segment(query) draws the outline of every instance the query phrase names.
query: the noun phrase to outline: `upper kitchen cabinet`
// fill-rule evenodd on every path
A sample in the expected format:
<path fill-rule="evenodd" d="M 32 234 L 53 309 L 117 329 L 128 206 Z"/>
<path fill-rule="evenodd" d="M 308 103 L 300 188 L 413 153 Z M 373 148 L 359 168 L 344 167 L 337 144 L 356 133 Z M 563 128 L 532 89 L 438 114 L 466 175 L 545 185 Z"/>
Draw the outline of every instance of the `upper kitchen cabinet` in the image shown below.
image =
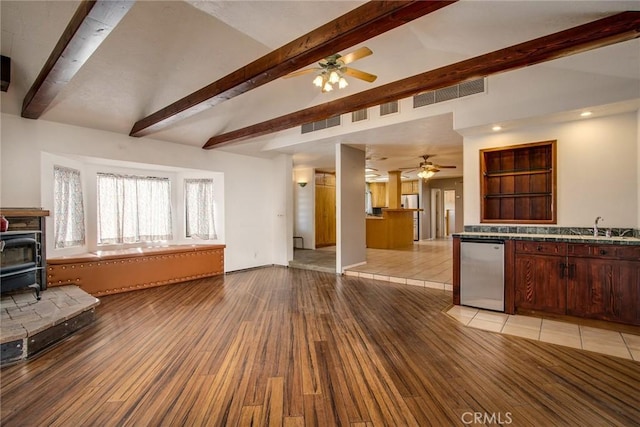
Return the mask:
<path fill-rule="evenodd" d="M 403 181 L 401 184 L 401 193 L 404 194 L 418 194 L 419 192 L 419 185 L 418 180 L 411 180 L 409 181 Z"/>
<path fill-rule="evenodd" d="M 369 187 L 371 194 L 372 203 L 372 207 L 387 207 L 387 188 L 386 183 L 382 182 L 376 183 L 370 183 Z"/>
<path fill-rule="evenodd" d="M 524 223 L 555 224 L 557 220 L 556 203 L 556 140 L 491 149 L 480 150 L 481 194 L 481 223 Z"/>

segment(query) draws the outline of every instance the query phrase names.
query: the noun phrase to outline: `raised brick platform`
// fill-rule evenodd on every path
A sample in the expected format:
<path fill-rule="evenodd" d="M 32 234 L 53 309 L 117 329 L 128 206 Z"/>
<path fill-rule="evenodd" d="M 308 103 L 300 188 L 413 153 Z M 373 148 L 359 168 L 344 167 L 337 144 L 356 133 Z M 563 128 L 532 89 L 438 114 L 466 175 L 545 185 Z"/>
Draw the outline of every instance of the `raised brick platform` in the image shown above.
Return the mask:
<path fill-rule="evenodd" d="M 95 321 L 95 307 L 99 304 L 99 300 L 74 285 L 66 285 L 47 289 L 43 293 L 40 301 L 36 300 L 31 290 L 3 294 L 0 300 L 1 323 L 0 339 L 1 349 L 0 366 L 27 359 L 79 329 Z"/>

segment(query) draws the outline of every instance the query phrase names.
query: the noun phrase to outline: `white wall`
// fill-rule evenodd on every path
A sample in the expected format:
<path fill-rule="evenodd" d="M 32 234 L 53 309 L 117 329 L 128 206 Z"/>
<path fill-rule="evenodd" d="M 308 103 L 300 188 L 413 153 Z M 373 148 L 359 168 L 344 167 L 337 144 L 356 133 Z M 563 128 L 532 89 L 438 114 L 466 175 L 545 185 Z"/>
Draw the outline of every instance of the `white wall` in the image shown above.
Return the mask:
<path fill-rule="evenodd" d="M 542 116 L 585 108 L 597 105 L 605 105 L 637 98 L 640 93 L 640 80 L 624 78 L 608 75 L 595 74 L 587 70 L 581 71 L 558 68 L 563 60 L 556 60 L 543 65 L 537 65 L 510 72 L 490 76 L 487 80 L 487 95 L 465 97 L 464 101 L 453 103 L 454 113 L 454 126 L 456 130 L 501 123 L 518 119 Z"/>
<path fill-rule="evenodd" d="M 274 246 L 273 250 L 274 256 L 273 263 L 286 266 L 293 257 L 293 187 L 292 168 L 293 164 L 291 155 L 282 154 L 273 160 L 274 173 L 273 176 L 273 188 L 276 190 L 273 195 L 273 226 L 272 230 L 273 234 L 272 240 Z"/>
<path fill-rule="evenodd" d="M 294 213 L 295 218 L 294 223 L 294 235 L 304 238 L 302 242 L 297 241 L 297 245 L 304 244 L 304 248 L 311 249 L 315 249 L 315 170 L 312 168 L 300 168 L 294 170 L 294 196 L 295 200 Z M 297 183 L 307 183 L 303 188 Z"/>
<path fill-rule="evenodd" d="M 347 268 L 366 263 L 366 237 L 365 192 L 365 179 L 364 175 L 365 163 L 365 152 L 361 150 L 341 144 L 336 144 L 336 222 L 337 226 L 336 235 L 337 239 L 336 246 L 336 273 L 342 273 Z"/>
<path fill-rule="evenodd" d="M 596 216 L 604 217 L 603 227 L 636 227 L 640 226 L 639 211 L 639 137 L 637 111 L 608 117 L 577 120 L 564 123 L 522 128 L 482 136 L 464 137 L 464 225 L 480 225 L 480 188 L 479 149 L 551 140 L 557 140 L 557 225 L 567 227 L 588 227 L 592 225 Z"/>
<path fill-rule="evenodd" d="M 41 206 L 42 197 L 41 178 L 40 163 L 41 153 L 46 152 L 67 157 L 71 155 L 84 156 L 127 162 L 135 162 L 224 173 L 225 191 L 224 211 L 225 223 L 224 235 L 225 251 L 225 271 L 229 271 L 271 264 L 288 256 L 280 252 L 281 248 L 274 248 L 274 239 L 280 239 L 273 232 L 275 214 L 273 201 L 277 192 L 292 182 L 290 172 L 285 184 L 275 187 L 274 183 L 283 177 L 285 173 L 276 174 L 275 160 L 264 159 L 238 155 L 217 150 L 203 150 L 198 147 L 185 146 L 147 138 L 134 138 L 124 135 L 39 120 L 29 120 L 2 113 L 1 145 L 0 202 L 1 206 L 22 207 Z M 52 229 L 51 217 L 46 224 Z M 259 179 L 252 171 L 260 171 Z M 52 211 L 53 206 L 42 206 Z"/>

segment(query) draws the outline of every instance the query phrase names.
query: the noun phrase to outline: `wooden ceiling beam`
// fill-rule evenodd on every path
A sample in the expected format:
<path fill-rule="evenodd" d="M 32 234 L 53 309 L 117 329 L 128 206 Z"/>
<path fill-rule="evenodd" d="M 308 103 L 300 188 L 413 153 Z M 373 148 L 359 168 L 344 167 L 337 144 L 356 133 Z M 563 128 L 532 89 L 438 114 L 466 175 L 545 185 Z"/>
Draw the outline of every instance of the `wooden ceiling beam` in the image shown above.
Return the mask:
<path fill-rule="evenodd" d="M 22 117 L 33 119 L 39 118 L 57 95 L 68 83 L 131 8 L 135 1 L 111 0 L 103 0 L 93 1 L 83 0 L 74 14 L 33 84 L 24 98 L 22 108 Z"/>
<path fill-rule="evenodd" d="M 300 125 L 325 119 L 339 114 L 343 114 L 405 98 L 427 91 L 434 90 L 454 85 L 464 81 L 486 77 L 490 75 L 513 70 L 636 38 L 640 35 L 640 12 L 632 11 L 618 14 L 476 57 L 364 91 L 353 95 L 308 108 L 250 126 L 211 137 L 202 148 L 209 149 L 284 130 Z"/>
<path fill-rule="evenodd" d="M 224 77 L 200 89 L 140 120 L 134 124 L 129 136 L 139 137 L 147 135 L 234 97 L 242 94 L 331 55 L 383 33 L 453 3 L 458 0 L 446 1 L 379 1 L 375 0 L 365 4 L 273 51 Z"/>

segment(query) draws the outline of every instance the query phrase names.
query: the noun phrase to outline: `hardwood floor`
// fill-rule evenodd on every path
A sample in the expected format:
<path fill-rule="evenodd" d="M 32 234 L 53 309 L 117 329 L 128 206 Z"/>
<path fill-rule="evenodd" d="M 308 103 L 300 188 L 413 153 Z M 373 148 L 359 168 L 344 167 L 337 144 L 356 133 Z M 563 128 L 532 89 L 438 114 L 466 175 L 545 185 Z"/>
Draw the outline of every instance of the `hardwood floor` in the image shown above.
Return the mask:
<path fill-rule="evenodd" d="M 640 418 L 640 364 L 633 361 L 465 327 L 444 313 L 452 296 L 449 292 L 304 270 L 270 267 L 186 283 L 103 297 L 97 309 L 97 322 L 33 360 L 1 369 L 2 426 L 185 426 L 204 425 L 363 426 L 402 425 L 429 426 L 497 424 L 548 426 L 638 425 Z"/>

